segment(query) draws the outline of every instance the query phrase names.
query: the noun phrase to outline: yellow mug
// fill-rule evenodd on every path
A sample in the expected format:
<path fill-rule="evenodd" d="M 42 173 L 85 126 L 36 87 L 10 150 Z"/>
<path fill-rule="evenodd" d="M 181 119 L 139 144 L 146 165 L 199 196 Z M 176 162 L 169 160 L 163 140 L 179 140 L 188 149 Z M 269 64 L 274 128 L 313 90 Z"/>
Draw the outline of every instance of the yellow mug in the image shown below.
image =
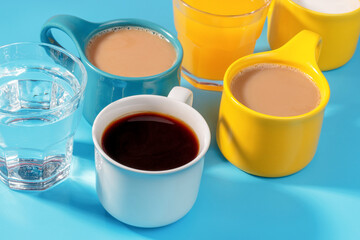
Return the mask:
<path fill-rule="evenodd" d="M 321 70 L 325 71 L 334 69 L 343 65 L 349 61 L 355 52 L 360 32 L 360 8 L 352 12 L 339 14 L 330 14 L 322 13 L 310 10 L 299 5 L 290 0 L 274 0 L 270 7 L 268 17 L 268 40 L 271 48 L 275 49 L 281 46 L 302 30 L 306 29 L 318 33 L 322 37 L 323 43 L 321 54 L 320 53 L 318 64 Z"/>
<path fill-rule="evenodd" d="M 237 59 L 243 56 L 253 53 L 256 41 L 260 37 L 271 0 L 227 0 L 219 1 L 197 0 L 173 0 L 174 22 L 178 34 L 178 38 L 182 45 L 184 51 L 184 55 L 182 65 L 182 75 L 186 80 L 199 89 L 222 91 L 222 82 L 226 69 Z"/>
<path fill-rule="evenodd" d="M 315 154 L 321 130 L 324 112 L 330 96 L 330 89 L 327 81 L 317 65 L 317 57 L 320 51 L 320 38 L 318 34 L 305 30 L 297 35 L 281 48 L 268 52 L 253 54 L 242 58 L 234 62 L 225 73 L 224 82 L 224 89 L 222 94 L 217 129 L 217 143 L 224 156 L 233 164 L 239 168 L 251 174 L 266 177 L 279 177 L 292 174 L 304 168 L 312 159 Z M 298 69 L 310 76 L 320 91 L 320 104 L 310 112 L 297 116 L 287 117 L 280 117 L 263 114 L 248 108 L 236 100 L 230 89 L 231 82 L 236 74 L 243 69 L 259 63 L 270 63 L 290 66 Z"/>

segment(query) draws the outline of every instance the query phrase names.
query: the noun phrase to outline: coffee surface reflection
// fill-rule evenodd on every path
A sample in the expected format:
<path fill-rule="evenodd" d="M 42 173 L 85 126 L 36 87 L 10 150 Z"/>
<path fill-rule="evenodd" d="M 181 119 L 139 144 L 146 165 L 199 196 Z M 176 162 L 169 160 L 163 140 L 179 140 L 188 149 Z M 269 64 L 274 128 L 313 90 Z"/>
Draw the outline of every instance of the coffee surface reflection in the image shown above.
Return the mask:
<path fill-rule="evenodd" d="M 132 115 L 116 120 L 110 124 L 105 130 L 102 137 L 102 148 L 112 159 L 126 166 L 141 170 L 156 171 L 167 170 L 179 167 L 188 163 L 193 160 L 197 156 L 199 149 L 198 139 L 192 129 L 181 121 L 173 117 L 162 114 L 149 112 L 145 112 Z"/>

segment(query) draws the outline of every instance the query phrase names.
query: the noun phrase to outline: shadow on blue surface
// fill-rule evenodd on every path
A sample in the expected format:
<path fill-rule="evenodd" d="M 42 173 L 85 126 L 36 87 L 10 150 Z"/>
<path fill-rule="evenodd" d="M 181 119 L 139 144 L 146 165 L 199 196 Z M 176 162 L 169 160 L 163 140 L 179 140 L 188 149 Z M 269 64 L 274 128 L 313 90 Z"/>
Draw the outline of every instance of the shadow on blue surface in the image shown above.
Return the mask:
<path fill-rule="evenodd" d="M 46 191 L 37 193 L 33 193 L 33 196 L 41 199 L 42 200 L 49 201 L 55 204 L 62 205 L 58 207 L 73 208 L 72 211 L 76 212 L 80 212 L 80 214 L 84 214 L 92 216 L 104 218 L 104 217 L 113 218 L 109 215 L 108 215 L 101 205 L 97 197 L 95 189 L 91 186 L 81 183 L 80 181 L 70 178 L 65 181 L 57 186 Z"/>
<path fill-rule="evenodd" d="M 310 164 L 303 170 L 299 173 L 285 179 L 278 179 L 274 181 L 289 185 L 304 185 L 331 188 L 335 188 L 339 191 L 351 192 L 351 194 L 360 195 L 360 181 L 355 181 L 359 178 L 360 160 L 359 162 L 360 150 L 359 145 L 360 117 L 359 112 L 360 98 L 355 98 L 358 94 L 360 87 L 357 70 L 349 63 L 335 71 L 323 72 L 329 82 L 331 93 L 330 100 L 325 112 L 322 130 L 316 155 Z M 360 56 L 356 56 L 351 61 L 359 61 Z"/>
<path fill-rule="evenodd" d="M 208 191 L 201 191 L 197 201 L 193 209 L 184 218 L 173 224 L 166 227 L 155 229 L 142 229 L 126 226 L 131 230 L 146 237 L 157 239 L 317 239 L 318 231 L 317 217 L 314 215 L 314 211 L 300 197 L 277 188 L 266 182 L 255 184 L 233 182 L 233 180 L 220 178 L 216 176 L 206 176 L 206 180 L 202 182 L 202 188 Z M 233 187 L 237 184 L 237 188 Z"/>
<path fill-rule="evenodd" d="M 76 141 L 74 141 L 73 155 L 77 157 L 85 159 L 93 162 L 94 160 L 94 145 L 91 143 Z"/>
<path fill-rule="evenodd" d="M 35 198 L 39 199 L 43 202 L 48 202 L 47 205 L 54 205 L 56 208 L 61 209 L 65 212 L 71 212 L 74 218 L 84 219 L 84 221 L 97 222 L 98 227 L 106 229 L 109 225 L 113 225 L 115 229 L 123 228 L 123 224 L 116 220 L 109 214 L 106 211 L 102 206 L 98 199 L 95 187 L 95 173 L 94 158 L 89 155 L 93 155 L 94 145 L 81 142 L 75 142 L 74 145 L 78 148 L 78 152 L 74 151 L 74 157 L 72 161 L 72 167 L 70 175 L 66 180 L 51 188 L 42 192 L 24 192 L 18 191 L 19 194 L 30 195 Z"/>
<path fill-rule="evenodd" d="M 204 118 L 208 124 L 211 132 L 211 140 L 210 147 L 205 159 L 205 169 L 212 168 L 220 164 L 227 162 L 225 158 L 223 158 L 219 149 L 216 142 L 216 129 L 219 109 L 221 97 L 222 92 L 215 92 L 211 91 L 199 90 L 189 84 L 186 80 L 182 79 L 181 85 L 185 87 L 190 89 L 194 94 L 194 102 L 193 106 Z"/>
<path fill-rule="evenodd" d="M 360 127 L 359 125 L 360 119 L 357 113 L 349 114 L 349 109 L 346 110 L 347 106 L 342 106 L 336 109 L 332 109 L 329 105 L 329 111 L 336 111 L 336 113 L 329 113 L 324 119 L 323 127 L 316 155 L 310 164 L 303 170 L 297 174 L 283 179 L 274 179 L 274 181 L 289 185 L 304 185 L 334 188 L 340 189 L 338 190 L 355 192 L 356 194 L 360 194 L 360 181 L 354 181 L 354 179 L 358 179 L 360 166 L 358 144 L 356 132 L 358 132 Z M 348 130 L 353 128 L 353 132 Z"/>

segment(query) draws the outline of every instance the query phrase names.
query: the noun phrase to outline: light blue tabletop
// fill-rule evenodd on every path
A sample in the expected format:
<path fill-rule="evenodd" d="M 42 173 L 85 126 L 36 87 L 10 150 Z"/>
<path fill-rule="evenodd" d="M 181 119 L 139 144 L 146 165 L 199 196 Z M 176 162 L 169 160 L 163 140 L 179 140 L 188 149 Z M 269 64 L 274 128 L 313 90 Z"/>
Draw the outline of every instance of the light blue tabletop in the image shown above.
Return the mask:
<path fill-rule="evenodd" d="M 298 173 L 288 177 L 271 179 L 251 176 L 233 166 L 222 156 L 215 142 L 215 130 L 221 93 L 196 90 L 183 80 L 181 85 L 188 87 L 194 92 L 194 107 L 202 114 L 209 124 L 212 134 L 211 146 L 206 156 L 202 181 L 198 198 L 193 208 L 184 218 L 169 226 L 155 229 L 140 229 L 123 224 L 112 217 L 104 210 L 98 200 L 95 189 L 95 174 L 93 146 L 91 138 L 91 126 L 83 119 L 75 137 L 73 162 L 71 175 L 66 181 L 45 192 L 33 193 L 13 191 L 0 182 L 0 239 L 246 239 L 360 239 L 360 97 L 360 46 L 351 61 L 341 68 L 325 73 L 331 87 L 331 98 L 326 110 L 320 141 L 315 157 L 307 167 Z M 52 16 L 58 14 L 71 14 L 91 21 L 98 22 L 121 18 L 142 18 L 158 23 L 175 34 L 171 0 L 86 0 L 64 0 L 58 1 L 36 0 L 32 1 L 20 0 L 16 1 L 2 0 L 0 10 L 0 45 L 16 42 L 29 41 L 39 41 L 39 34 L 43 23 Z M 269 50 L 265 29 L 257 44 L 256 51 Z M 64 46 L 75 52 L 71 42 L 65 35 L 57 33 Z"/>

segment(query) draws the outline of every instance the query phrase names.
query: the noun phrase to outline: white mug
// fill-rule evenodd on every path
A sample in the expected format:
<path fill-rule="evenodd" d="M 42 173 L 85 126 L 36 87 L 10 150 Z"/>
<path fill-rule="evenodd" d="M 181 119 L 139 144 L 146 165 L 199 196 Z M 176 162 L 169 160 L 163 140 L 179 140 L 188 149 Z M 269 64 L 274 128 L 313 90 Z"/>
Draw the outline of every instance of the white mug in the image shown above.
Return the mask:
<path fill-rule="evenodd" d="M 152 95 L 139 95 L 124 98 L 110 104 L 101 111 L 94 121 L 92 135 L 95 147 L 96 181 L 97 194 L 102 205 L 112 216 L 127 224 L 139 227 L 158 227 L 170 224 L 180 219 L 191 209 L 195 202 L 198 194 L 204 163 L 204 157 L 209 147 L 211 137 L 209 128 L 203 117 L 192 107 L 193 93 L 184 87 L 174 87 L 167 97 Z M 107 126 L 115 120 L 140 112 L 155 112 L 169 115 L 186 123 L 195 133 L 199 142 L 199 152 L 195 159 L 184 165 L 174 169 L 159 171 L 150 171 L 134 169 L 121 164 L 110 158 L 102 149 L 101 142 L 102 135 Z"/>

